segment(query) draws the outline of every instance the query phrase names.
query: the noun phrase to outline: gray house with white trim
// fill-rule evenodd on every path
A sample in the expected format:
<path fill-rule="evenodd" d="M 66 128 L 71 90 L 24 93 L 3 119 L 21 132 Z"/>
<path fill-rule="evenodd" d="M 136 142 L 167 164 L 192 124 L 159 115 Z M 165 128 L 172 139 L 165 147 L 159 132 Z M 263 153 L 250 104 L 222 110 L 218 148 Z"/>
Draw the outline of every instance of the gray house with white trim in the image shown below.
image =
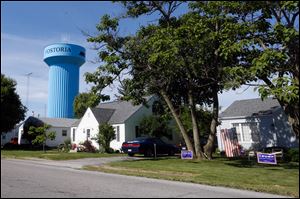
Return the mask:
<path fill-rule="evenodd" d="M 234 129 L 239 143 L 244 149 L 260 149 L 264 147 L 278 146 L 290 148 L 291 147 L 299 147 L 299 142 L 296 138 L 293 132 L 291 127 L 288 122 L 287 117 L 278 102 L 276 98 L 269 98 L 262 101 L 259 97 L 254 99 L 238 100 L 232 103 L 225 111 L 220 114 L 219 119 L 221 123 L 218 127 L 217 132 L 218 146 L 221 151 L 224 150 L 224 146 L 220 137 L 220 133 L 221 129 Z"/>

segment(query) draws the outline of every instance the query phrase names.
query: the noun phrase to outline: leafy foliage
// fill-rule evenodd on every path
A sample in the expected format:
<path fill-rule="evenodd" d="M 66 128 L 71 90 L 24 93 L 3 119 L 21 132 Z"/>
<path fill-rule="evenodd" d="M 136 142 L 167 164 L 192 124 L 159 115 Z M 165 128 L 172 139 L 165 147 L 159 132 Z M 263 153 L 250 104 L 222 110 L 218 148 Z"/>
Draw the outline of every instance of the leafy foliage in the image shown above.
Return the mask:
<path fill-rule="evenodd" d="M 99 96 L 92 93 L 81 93 L 75 98 L 74 103 L 74 107 L 75 117 L 77 118 L 81 118 L 84 114 L 88 107 L 94 107 L 98 105 L 100 101 L 100 97 Z"/>
<path fill-rule="evenodd" d="M 65 139 L 63 144 L 61 144 L 58 146 L 58 150 L 64 152 L 69 152 L 70 151 L 72 146 L 71 145 L 71 140 L 72 139 L 68 138 L 66 139 Z"/>
<path fill-rule="evenodd" d="M 34 137 L 36 137 L 32 140 L 32 144 L 39 145 L 43 144 L 43 146 L 45 145 L 47 140 L 50 139 L 50 140 L 54 140 L 56 136 L 56 132 L 55 131 L 47 132 L 47 131 L 51 126 L 47 124 L 43 124 L 45 125 L 39 127 L 31 126 L 29 128 L 28 134 Z"/>
<path fill-rule="evenodd" d="M 229 66 L 226 70 L 228 75 L 232 80 L 231 85 L 235 88 L 248 83 L 259 80 L 265 83 L 257 86 L 262 99 L 264 99 L 269 96 L 275 96 L 287 115 L 297 138 L 299 134 L 299 39 L 299 10 L 299 1 L 279 1 L 273 2 L 269 1 L 251 2 L 222 2 L 216 1 L 214 2 L 195 2 L 191 3 L 191 7 L 197 12 L 221 16 L 225 18 L 234 18 L 238 22 L 225 31 L 232 32 L 232 36 L 239 39 L 236 41 L 228 37 L 221 46 L 219 50 L 222 55 L 227 56 L 233 52 L 237 53 L 240 60 L 238 64 Z"/>
<path fill-rule="evenodd" d="M 6 77 L 4 76 L 6 75 L 1 74 L 1 134 L 9 131 L 13 129 L 16 124 L 24 119 L 27 109 L 26 107 L 22 105 L 19 95 L 16 92 L 16 83 L 13 79 Z"/>
<path fill-rule="evenodd" d="M 139 125 L 139 130 L 141 133 L 141 134 L 152 137 L 162 137 L 164 136 L 170 139 L 172 138 L 172 130 L 169 126 L 169 121 L 164 119 L 163 117 L 155 115 L 151 115 L 149 116 L 143 117 Z"/>
<path fill-rule="evenodd" d="M 99 132 L 94 139 L 96 140 L 98 144 L 104 148 L 105 152 L 109 153 L 113 151 L 111 149 L 110 147 L 110 143 L 114 138 L 115 140 L 115 131 L 113 125 L 112 127 L 109 123 L 99 124 Z"/>
<path fill-rule="evenodd" d="M 208 110 L 202 108 L 196 110 L 197 118 L 199 120 L 198 124 L 199 132 L 201 137 L 206 138 L 209 136 L 210 132 L 210 123 L 212 119 L 212 112 Z M 192 125 L 191 116 L 188 109 L 186 107 L 182 107 L 180 116 L 183 122 L 183 124 L 187 130 L 188 133 L 191 137 L 192 135 Z"/>

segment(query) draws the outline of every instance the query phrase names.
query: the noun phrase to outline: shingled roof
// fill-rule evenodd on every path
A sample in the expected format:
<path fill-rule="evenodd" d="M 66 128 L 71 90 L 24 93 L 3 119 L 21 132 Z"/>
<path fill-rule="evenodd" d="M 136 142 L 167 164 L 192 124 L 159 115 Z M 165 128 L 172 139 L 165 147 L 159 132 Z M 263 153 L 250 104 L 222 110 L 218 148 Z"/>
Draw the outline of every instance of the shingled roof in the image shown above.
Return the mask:
<path fill-rule="evenodd" d="M 276 109 L 280 108 L 280 104 L 278 103 L 277 99 L 273 98 L 268 98 L 263 101 L 259 98 L 254 98 L 256 99 L 238 100 L 236 101 L 231 104 L 225 111 L 220 114 L 220 118 L 239 117 L 248 117 L 252 116 L 259 115 L 269 114 Z"/>
<path fill-rule="evenodd" d="M 75 125 L 79 119 L 62 118 L 47 118 L 41 117 L 43 118 L 37 118 L 40 120 L 44 123 L 48 124 L 54 127 L 74 127 L 74 123 Z"/>
<path fill-rule="evenodd" d="M 111 109 L 97 108 L 91 108 L 91 110 L 93 113 L 99 124 L 102 124 L 108 122 L 115 111 L 115 109 Z"/>
<path fill-rule="evenodd" d="M 134 106 L 131 102 L 127 101 L 115 101 L 113 102 L 103 103 L 97 106 L 96 109 L 97 107 L 100 113 L 101 111 L 99 110 L 114 110 L 114 111 L 111 115 L 111 116 L 107 122 L 111 123 L 112 124 L 124 123 L 127 119 L 141 107 L 142 107 L 142 105 Z M 96 114 L 95 117 L 97 118 Z M 98 118 L 97 120 L 99 120 Z M 100 120 L 102 120 L 101 118 Z M 106 119 L 106 116 L 105 117 Z"/>
<path fill-rule="evenodd" d="M 77 123 L 79 119 L 61 118 L 48 118 L 42 117 L 36 118 L 38 117 L 29 116 L 24 122 L 24 128 L 26 128 L 32 125 L 36 126 L 40 126 L 44 124 L 47 124 L 52 126 L 53 127 L 75 127 L 76 125 L 76 121 Z"/>

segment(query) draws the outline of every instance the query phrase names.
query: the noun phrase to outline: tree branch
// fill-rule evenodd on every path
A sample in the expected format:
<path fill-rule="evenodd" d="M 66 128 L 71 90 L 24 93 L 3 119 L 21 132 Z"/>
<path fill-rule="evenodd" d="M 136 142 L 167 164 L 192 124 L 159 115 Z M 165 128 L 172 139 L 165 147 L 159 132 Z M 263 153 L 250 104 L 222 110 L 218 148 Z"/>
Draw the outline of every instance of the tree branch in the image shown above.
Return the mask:
<path fill-rule="evenodd" d="M 295 13 L 292 18 L 291 22 L 291 26 L 293 26 L 295 22 L 296 17 L 299 15 L 299 11 Z"/>
<path fill-rule="evenodd" d="M 286 10 L 282 10 L 281 8 L 281 10 L 288 24 L 289 27 L 291 23 L 291 22 L 285 11 Z"/>
<path fill-rule="evenodd" d="M 165 17 L 165 19 L 169 21 L 170 15 L 167 15 L 169 14 L 164 11 L 166 10 L 163 10 L 163 9 L 160 4 L 159 5 L 156 1 L 152 1 L 152 2 L 156 8 L 156 10 L 160 11 L 163 16 Z"/>

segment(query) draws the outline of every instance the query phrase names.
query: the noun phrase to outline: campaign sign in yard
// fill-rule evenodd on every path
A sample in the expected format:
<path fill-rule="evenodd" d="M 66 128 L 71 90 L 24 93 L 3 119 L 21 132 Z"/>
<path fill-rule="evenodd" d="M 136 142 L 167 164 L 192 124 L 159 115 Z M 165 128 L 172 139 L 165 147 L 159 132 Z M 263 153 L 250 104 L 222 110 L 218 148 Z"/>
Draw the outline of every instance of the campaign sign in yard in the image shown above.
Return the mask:
<path fill-rule="evenodd" d="M 258 151 L 257 155 L 257 159 L 258 163 L 271 164 L 277 164 L 276 158 L 276 154 L 264 153 L 259 153 Z"/>
<path fill-rule="evenodd" d="M 193 159 L 193 152 L 188 150 L 182 150 L 181 153 L 181 159 Z"/>

